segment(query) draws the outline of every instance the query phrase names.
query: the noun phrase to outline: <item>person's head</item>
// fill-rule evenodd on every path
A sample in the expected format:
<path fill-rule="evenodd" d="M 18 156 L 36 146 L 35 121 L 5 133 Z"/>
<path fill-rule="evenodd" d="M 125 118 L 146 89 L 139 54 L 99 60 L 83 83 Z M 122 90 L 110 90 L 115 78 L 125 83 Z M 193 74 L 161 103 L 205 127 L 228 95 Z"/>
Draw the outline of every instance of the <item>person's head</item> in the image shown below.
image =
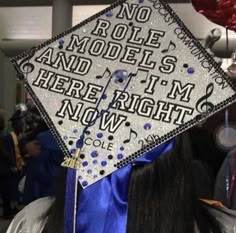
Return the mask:
<path fill-rule="evenodd" d="M 42 128 L 42 129 L 46 129 L 48 128 L 40 113 L 36 107 L 36 105 L 31 101 L 30 100 L 27 104 L 28 110 L 26 118 L 26 123 L 28 132 L 29 131 L 33 131 Z"/>
<path fill-rule="evenodd" d="M 22 133 L 24 130 L 24 120 L 22 119 L 12 119 L 10 120 L 11 122 L 11 126 L 13 130 L 17 135 Z"/>
<path fill-rule="evenodd" d="M 193 194 L 191 167 L 191 156 L 185 152 L 178 141 L 175 147 L 170 153 L 162 155 L 151 164 L 140 167 L 136 167 L 133 171 L 131 177 L 129 191 L 129 204 L 128 227 L 128 231 L 129 233 L 137 231 L 143 232 L 161 232 L 159 233 L 170 232 L 183 233 L 192 232 L 194 222 L 192 216 L 194 199 Z M 184 208 L 187 204 L 188 208 Z"/>
<path fill-rule="evenodd" d="M 25 127 L 25 118 L 27 114 L 27 107 L 23 104 L 19 104 L 15 106 L 15 110 L 13 114 L 9 120 L 11 122 L 11 126 L 15 133 L 18 134 L 22 133 L 24 131 Z"/>

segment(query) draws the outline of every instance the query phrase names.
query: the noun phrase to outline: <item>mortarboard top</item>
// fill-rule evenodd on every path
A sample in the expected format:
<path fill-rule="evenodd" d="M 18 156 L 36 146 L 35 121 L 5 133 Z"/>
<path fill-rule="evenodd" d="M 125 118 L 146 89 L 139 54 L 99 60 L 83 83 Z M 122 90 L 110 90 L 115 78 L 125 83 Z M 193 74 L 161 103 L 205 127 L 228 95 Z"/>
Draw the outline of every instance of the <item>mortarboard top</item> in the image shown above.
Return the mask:
<path fill-rule="evenodd" d="M 65 155 L 64 166 L 72 166 L 78 169 L 80 182 L 84 188 L 90 185 L 129 163 L 146 152 L 197 124 L 228 105 L 235 101 L 235 91 L 229 78 L 200 44 L 182 22 L 168 4 L 158 0 L 132 0 L 117 2 L 110 7 L 95 15 L 63 33 L 28 51 L 16 57 L 12 61 L 18 73 L 19 78 L 23 80 L 26 88 L 32 96 L 43 117 L 51 129 Z M 76 153 L 79 148 L 81 153 Z"/>

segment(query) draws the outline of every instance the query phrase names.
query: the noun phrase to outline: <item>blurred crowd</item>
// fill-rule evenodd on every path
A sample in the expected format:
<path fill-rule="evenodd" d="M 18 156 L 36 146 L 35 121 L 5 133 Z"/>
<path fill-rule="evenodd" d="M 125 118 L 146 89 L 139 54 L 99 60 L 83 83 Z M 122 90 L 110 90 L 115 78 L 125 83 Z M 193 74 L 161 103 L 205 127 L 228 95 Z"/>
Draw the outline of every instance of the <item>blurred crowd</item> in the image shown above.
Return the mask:
<path fill-rule="evenodd" d="M 0 199 L 2 202 L 2 217 L 6 219 L 10 219 L 19 211 L 18 207 L 22 205 L 26 205 L 35 200 L 42 197 L 53 195 L 55 188 L 55 180 L 58 175 L 59 167 L 63 159 L 63 156 L 58 146 L 49 129 L 41 117 L 37 109 L 32 102 L 28 101 L 27 105 L 23 104 L 19 104 L 15 106 L 14 112 L 7 125 L 2 114 L 0 117 Z"/>

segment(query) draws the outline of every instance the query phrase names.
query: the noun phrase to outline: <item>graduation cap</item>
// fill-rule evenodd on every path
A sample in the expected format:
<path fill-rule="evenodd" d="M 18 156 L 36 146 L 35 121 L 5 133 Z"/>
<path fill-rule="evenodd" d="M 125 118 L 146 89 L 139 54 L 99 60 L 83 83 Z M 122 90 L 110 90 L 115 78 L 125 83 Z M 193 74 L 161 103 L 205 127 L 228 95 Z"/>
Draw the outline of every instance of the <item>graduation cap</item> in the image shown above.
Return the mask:
<path fill-rule="evenodd" d="M 212 57 L 193 36 L 169 5 L 160 0 L 129 0 L 119 1 L 108 8 L 59 35 L 32 49 L 12 59 L 19 77 L 32 97 L 43 117 L 51 129 L 65 155 L 63 166 L 72 167 L 78 170 L 80 183 L 85 188 L 120 168 L 125 166 L 152 149 L 199 123 L 218 111 L 235 101 L 235 90 L 229 78 L 217 64 Z"/>
<path fill-rule="evenodd" d="M 14 113 L 13 114 L 9 120 L 10 121 L 12 122 L 19 121 L 23 118 L 26 117 L 27 113 L 27 109 L 28 110 L 26 105 L 23 103 L 19 103 L 21 104 L 17 104 L 14 109 Z"/>

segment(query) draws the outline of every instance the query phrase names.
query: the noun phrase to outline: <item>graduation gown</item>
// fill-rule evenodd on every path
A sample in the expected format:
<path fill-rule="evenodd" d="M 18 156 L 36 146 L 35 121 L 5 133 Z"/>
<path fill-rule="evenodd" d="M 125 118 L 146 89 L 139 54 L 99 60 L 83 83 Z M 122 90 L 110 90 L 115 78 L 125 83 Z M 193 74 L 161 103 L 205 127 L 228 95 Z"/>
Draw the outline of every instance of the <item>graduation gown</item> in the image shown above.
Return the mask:
<path fill-rule="evenodd" d="M 63 155 L 58 145 L 49 130 L 37 134 L 36 139 L 39 143 L 41 147 L 41 151 L 40 155 L 36 157 L 32 157 L 27 161 L 26 166 L 26 170 L 25 172 L 26 176 L 24 192 L 23 198 L 26 205 L 27 204 L 39 198 L 49 196 L 54 194 L 55 188 L 55 181 L 58 175 L 60 165 L 63 159 Z"/>

